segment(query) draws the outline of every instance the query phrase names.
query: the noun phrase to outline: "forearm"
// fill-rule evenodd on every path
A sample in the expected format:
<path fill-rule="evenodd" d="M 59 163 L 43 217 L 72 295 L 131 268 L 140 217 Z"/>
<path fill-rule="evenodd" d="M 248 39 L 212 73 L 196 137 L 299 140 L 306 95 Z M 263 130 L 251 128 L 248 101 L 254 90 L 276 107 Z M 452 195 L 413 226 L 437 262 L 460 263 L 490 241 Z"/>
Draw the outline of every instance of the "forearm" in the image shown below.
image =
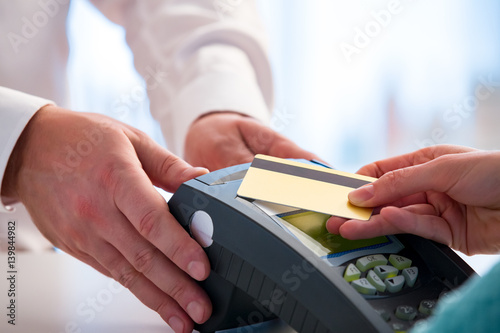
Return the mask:
<path fill-rule="evenodd" d="M 229 16 L 221 15 L 211 1 L 196 1 L 172 3 L 168 2 L 122 2 L 94 1 L 98 8 L 109 17 L 127 29 L 127 41 L 134 53 L 136 69 L 145 79 L 151 104 L 151 112 L 160 123 L 169 148 L 177 154 L 182 155 L 185 136 L 191 123 L 205 112 L 229 110 L 248 115 L 267 122 L 272 103 L 272 87 L 270 66 L 268 61 L 264 44 L 264 34 L 258 22 L 254 1 L 243 1 Z"/>

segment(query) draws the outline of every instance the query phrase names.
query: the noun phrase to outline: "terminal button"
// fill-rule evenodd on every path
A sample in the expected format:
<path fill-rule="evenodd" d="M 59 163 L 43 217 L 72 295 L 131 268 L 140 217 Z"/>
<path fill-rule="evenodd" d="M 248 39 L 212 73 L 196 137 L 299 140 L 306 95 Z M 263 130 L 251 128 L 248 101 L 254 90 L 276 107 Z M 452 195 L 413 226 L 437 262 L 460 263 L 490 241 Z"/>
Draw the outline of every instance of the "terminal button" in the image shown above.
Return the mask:
<path fill-rule="evenodd" d="M 405 257 L 399 255 L 391 254 L 389 257 L 389 262 L 395 267 L 399 270 L 402 270 L 411 266 L 412 262 L 413 261 Z"/>
<path fill-rule="evenodd" d="M 385 279 L 397 276 L 399 272 L 398 269 L 392 266 L 386 265 L 382 265 L 374 268 L 374 272 L 383 280 L 385 280 Z"/>
<path fill-rule="evenodd" d="M 418 311 L 426 315 L 431 315 L 435 308 L 437 303 L 435 300 L 424 300 L 420 303 Z"/>
<path fill-rule="evenodd" d="M 400 305 L 402 306 L 398 306 L 395 313 L 396 317 L 402 320 L 410 321 L 414 319 L 417 315 L 417 311 L 414 307 L 406 305 Z"/>
<path fill-rule="evenodd" d="M 413 287 L 414 286 L 418 276 L 418 268 L 416 267 L 409 267 L 411 268 L 407 268 L 403 269 L 402 274 L 404 276 L 406 283 L 409 287 Z"/>
<path fill-rule="evenodd" d="M 402 288 L 404 284 L 405 280 L 403 276 L 401 275 L 399 275 L 394 277 L 386 279 L 385 282 L 387 289 L 390 293 L 395 293 L 399 292 Z"/>
<path fill-rule="evenodd" d="M 408 326 L 400 323 L 393 323 L 392 326 L 393 331 L 396 333 L 405 333 L 407 332 Z"/>
<path fill-rule="evenodd" d="M 384 292 L 386 290 L 386 286 L 385 284 L 377 274 L 372 270 L 370 270 L 367 275 L 367 278 L 370 283 L 380 292 Z"/>
<path fill-rule="evenodd" d="M 389 312 L 387 310 L 383 309 L 379 309 L 375 311 L 381 316 L 384 321 L 388 322 L 390 320 L 391 316 Z"/>
<path fill-rule="evenodd" d="M 377 266 L 382 265 L 386 265 L 388 261 L 387 260 L 383 255 L 379 254 L 375 255 L 371 255 L 363 257 L 358 259 L 356 263 L 356 267 L 361 271 L 364 272 Z"/>
<path fill-rule="evenodd" d="M 200 210 L 194 212 L 191 218 L 189 226 L 192 235 L 195 240 L 204 248 L 210 247 L 213 242 L 213 239 L 214 227 L 212 219 L 209 214 L 204 211 Z"/>
<path fill-rule="evenodd" d="M 348 265 L 344 273 L 344 278 L 347 282 L 351 282 L 360 278 L 361 274 L 361 273 L 357 267 L 353 264 L 352 263 Z"/>
<path fill-rule="evenodd" d="M 372 285 L 369 282 L 366 278 L 361 278 L 361 279 L 353 281 L 351 284 L 354 288 L 356 290 L 360 293 L 366 295 L 374 295 L 376 292 L 376 288 Z"/>

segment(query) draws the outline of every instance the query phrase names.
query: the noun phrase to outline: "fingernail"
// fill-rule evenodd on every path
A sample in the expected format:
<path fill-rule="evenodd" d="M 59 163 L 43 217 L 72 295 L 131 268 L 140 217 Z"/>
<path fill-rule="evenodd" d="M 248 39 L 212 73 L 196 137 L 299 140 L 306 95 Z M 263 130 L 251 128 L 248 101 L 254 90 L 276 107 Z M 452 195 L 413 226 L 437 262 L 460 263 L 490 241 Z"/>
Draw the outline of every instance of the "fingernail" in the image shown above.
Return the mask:
<path fill-rule="evenodd" d="M 351 203 L 355 205 L 360 204 L 372 198 L 374 194 L 374 188 L 372 184 L 369 184 L 352 191 L 348 194 L 348 198 Z"/>
<path fill-rule="evenodd" d="M 176 316 L 172 316 L 168 321 L 168 325 L 176 332 L 184 332 L 184 323 L 180 318 Z"/>
<path fill-rule="evenodd" d="M 204 279 L 205 277 L 205 267 L 202 262 L 197 261 L 193 261 L 188 264 L 187 268 L 189 275 L 195 279 L 200 281 Z"/>
<path fill-rule="evenodd" d="M 192 302 L 188 304 L 186 310 L 189 315 L 195 322 L 200 323 L 203 319 L 204 314 L 204 310 L 202 306 L 199 302 L 196 301 L 192 301 Z"/>

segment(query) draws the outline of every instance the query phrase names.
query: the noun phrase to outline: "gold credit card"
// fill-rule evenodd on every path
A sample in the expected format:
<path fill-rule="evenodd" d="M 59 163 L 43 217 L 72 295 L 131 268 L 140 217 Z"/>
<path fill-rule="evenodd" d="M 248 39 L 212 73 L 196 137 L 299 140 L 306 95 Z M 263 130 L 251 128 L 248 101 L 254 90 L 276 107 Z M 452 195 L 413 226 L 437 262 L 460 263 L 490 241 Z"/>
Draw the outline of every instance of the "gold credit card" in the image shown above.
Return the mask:
<path fill-rule="evenodd" d="M 256 155 L 243 180 L 237 192 L 238 196 L 253 199 L 279 204 L 351 219 L 369 220 L 373 209 L 357 207 L 348 202 L 348 193 L 352 190 L 375 181 L 375 178 L 335 170 L 319 166 L 263 155 Z"/>

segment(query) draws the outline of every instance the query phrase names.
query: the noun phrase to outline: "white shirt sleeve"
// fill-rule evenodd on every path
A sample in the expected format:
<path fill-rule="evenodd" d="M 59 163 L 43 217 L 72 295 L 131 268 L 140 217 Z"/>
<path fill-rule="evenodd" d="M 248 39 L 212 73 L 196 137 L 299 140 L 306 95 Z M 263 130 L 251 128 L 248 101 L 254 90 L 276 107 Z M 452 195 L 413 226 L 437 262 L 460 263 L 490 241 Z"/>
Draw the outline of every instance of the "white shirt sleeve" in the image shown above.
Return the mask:
<path fill-rule="evenodd" d="M 1 189 L 6 167 L 10 156 L 19 137 L 32 116 L 42 107 L 48 104 L 54 104 L 50 101 L 45 99 L 30 95 L 4 87 L 0 87 L 0 112 L 1 116 L 0 129 L 0 159 L 0 189 Z M 8 202 L 4 202 L 6 198 L 2 198 L 0 206 L 0 212 L 5 212 L 9 211 Z"/>
<path fill-rule="evenodd" d="M 108 18 L 125 27 L 127 41 L 133 52 L 135 66 L 146 82 L 152 116 L 159 121 L 169 149 L 178 155 L 182 155 L 184 147 L 184 140 L 191 123 L 202 114 L 213 111 L 234 111 L 251 116 L 264 122 L 268 122 L 273 98 L 271 71 L 264 44 L 265 34 L 259 23 L 255 2 L 251 0 L 194 0 L 172 1 L 151 0 L 145 1 L 126 1 L 100 0 L 93 2 Z"/>

